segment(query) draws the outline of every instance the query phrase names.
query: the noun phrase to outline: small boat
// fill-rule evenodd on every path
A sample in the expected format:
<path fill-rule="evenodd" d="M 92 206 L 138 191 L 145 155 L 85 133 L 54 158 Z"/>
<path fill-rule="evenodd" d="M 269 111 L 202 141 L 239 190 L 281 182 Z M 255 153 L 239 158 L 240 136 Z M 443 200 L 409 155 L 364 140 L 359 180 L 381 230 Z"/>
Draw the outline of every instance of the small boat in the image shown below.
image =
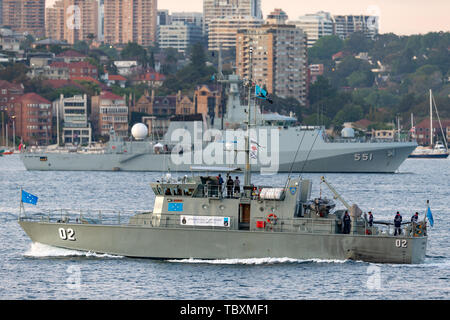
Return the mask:
<path fill-rule="evenodd" d="M 0 150 L 0 156 L 5 155 L 9 155 L 14 153 L 14 151 L 10 149 L 9 150 L 7 149 L 2 149 L 4 150 Z"/>
<path fill-rule="evenodd" d="M 442 142 L 439 142 L 435 144 L 434 148 L 428 147 L 418 146 L 409 156 L 409 158 L 446 158 L 449 156 L 449 152 L 446 148 Z"/>

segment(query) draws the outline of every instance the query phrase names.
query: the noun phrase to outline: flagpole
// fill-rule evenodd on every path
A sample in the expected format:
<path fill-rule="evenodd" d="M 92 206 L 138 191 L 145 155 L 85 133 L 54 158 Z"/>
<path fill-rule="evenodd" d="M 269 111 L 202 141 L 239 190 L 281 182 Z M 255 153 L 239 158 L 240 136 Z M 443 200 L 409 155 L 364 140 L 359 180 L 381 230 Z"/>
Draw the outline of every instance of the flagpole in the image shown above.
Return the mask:
<path fill-rule="evenodd" d="M 24 210 L 23 204 L 23 200 L 22 196 L 23 190 L 21 186 L 20 191 L 20 196 L 19 194 L 20 200 L 19 216 L 19 218 L 18 216 L 19 220 L 20 220 L 22 212 L 23 208 Z"/>
<path fill-rule="evenodd" d="M 426 221 L 429 205 L 429 200 L 427 200 L 427 207 L 426 211 L 424 215 L 424 223 L 426 223 Z"/>

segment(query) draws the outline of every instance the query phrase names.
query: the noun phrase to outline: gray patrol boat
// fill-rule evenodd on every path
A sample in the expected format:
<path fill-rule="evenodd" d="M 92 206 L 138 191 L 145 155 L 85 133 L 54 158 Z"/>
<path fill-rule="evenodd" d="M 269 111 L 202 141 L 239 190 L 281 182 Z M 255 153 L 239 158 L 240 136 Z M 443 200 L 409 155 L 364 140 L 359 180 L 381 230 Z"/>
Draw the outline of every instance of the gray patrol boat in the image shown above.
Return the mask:
<path fill-rule="evenodd" d="M 131 257 L 165 259 L 217 259 L 274 258 L 360 260 L 370 262 L 411 264 L 422 263 L 425 258 L 427 243 L 426 221 L 404 224 L 401 235 L 395 236 L 387 230 L 382 230 L 381 224 L 371 224 L 356 204 L 349 205 L 322 176 L 322 181 L 344 205 L 346 209 L 334 211 L 335 205 L 333 200 L 320 197 L 311 199 L 312 181 L 307 179 L 289 177 L 283 186 L 279 187 L 254 185 L 251 180 L 251 172 L 249 127 L 250 123 L 248 118 L 245 140 L 245 161 L 243 189 L 235 187 L 240 184 L 223 182 L 225 189 L 216 176 L 202 175 L 175 179 L 170 176 L 151 184 L 155 197 L 153 211 L 133 214 L 126 222 L 121 215 L 113 222 L 107 219 L 88 219 L 81 214 L 77 216 L 62 215 L 57 218 L 50 216 L 29 216 L 21 214 L 18 222 L 32 241 L 57 247 Z M 229 174 L 237 173 L 241 169 L 228 167 L 220 169 Z M 192 169 L 217 171 L 221 168 L 200 168 Z M 348 219 L 345 210 L 349 213 L 351 224 L 345 223 Z"/>
<path fill-rule="evenodd" d="M 222 117 L 208 118 L 186 121 L 184 116 L 171 120 L 168 130 L 161 140 L 146 138 L 147 132 L 137 132 L 129 142 L 111 132 L 111 139 L 104 148 L 98 149 L 84 147 L 74 148 L 41 148 L 29 147 L 19 155 L 27 170 L 106 171 L 189 171 L 192 165 L 207 165 L 237 167 L 244 164 L 244 138 L 242 133 L 246 130 L 247 105 L 241 103 L 239 85 L 243 82 L 235 75 L 229 75 L 226 80 L 222 80 L 228 87 L 228 99 L 225 113 Z M 311 172 L 328 173 L 332 172 L 345 173 L 394 173 L 417 146 L 416 141 L 391 141 L 375 139 L 370 140 L 353 136 L 350 128 L 346 128 L 342 137 L 338 139 L 332 139 L 326 134 L 324 126 L 299 126 L 295 117 L 262 112 L 254 101 L 251 116 L 251 146 L 257 149 L 251 158 L 253 172 Z M 144 124 L 135 124 L 132 129 L 141 129 Z"/>

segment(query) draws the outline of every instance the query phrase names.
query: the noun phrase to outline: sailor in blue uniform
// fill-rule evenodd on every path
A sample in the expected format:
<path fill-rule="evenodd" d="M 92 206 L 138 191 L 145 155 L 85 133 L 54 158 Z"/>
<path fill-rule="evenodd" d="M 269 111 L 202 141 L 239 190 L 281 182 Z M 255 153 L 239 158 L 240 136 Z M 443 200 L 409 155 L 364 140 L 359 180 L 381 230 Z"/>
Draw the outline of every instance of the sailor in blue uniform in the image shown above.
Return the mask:
<path fill-rule="evenodd" d="M 394 236 L 398 235 L 397 234 L 401 235 L 401 227 L 402 217 L 398 211 L 394 219 L 394 225 L 395 229 Z"/>
<path fill-rule="evenodd" d="M 368 225 L 369 227 L 373 227 L 373 216 L 370 210 L 368 213 L 369 216 L 368 221 Z"/>
<path fill-rule="evenodd" d="M 343 219 L 343 223 L 344 223 L 343 227 L 343 232 L 344 234 L 348 234 L 350 233 L 351 225 L 351 219 L 347 211 L 346 210 Z"/>

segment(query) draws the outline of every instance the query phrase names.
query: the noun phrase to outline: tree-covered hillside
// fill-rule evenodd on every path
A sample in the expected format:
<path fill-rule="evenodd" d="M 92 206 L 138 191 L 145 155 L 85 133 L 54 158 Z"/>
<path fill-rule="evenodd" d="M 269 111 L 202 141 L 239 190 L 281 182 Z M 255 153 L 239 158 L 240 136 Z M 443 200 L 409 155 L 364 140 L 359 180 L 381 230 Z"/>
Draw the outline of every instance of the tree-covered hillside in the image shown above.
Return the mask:
<path fill-rule="evenodd" d="M 335 36 L 323 37 L 316 42 L 315 46 L 309 49 L 309 64 L 324 64 L 324 75 L 311 85 L 309 95 L 310 107 L 305 113 L 305 121 L 311 124 L 322 123 L 328 125 L 333 124 L 339 126 L 346 121 L 353 121 L 364 118 L 377 122 L 389 122 L 399 115 L 404 123 L 408 123 L 412 112 L 417 120 L 428 116 L 428 99 L 429 89 L 433 90 L 440 116 L 450 118 L 450 32 L 423 35 L 399 36 L 392 34 L 379 35 L 374 41 L 357 32 L 344 41 Z"/>

